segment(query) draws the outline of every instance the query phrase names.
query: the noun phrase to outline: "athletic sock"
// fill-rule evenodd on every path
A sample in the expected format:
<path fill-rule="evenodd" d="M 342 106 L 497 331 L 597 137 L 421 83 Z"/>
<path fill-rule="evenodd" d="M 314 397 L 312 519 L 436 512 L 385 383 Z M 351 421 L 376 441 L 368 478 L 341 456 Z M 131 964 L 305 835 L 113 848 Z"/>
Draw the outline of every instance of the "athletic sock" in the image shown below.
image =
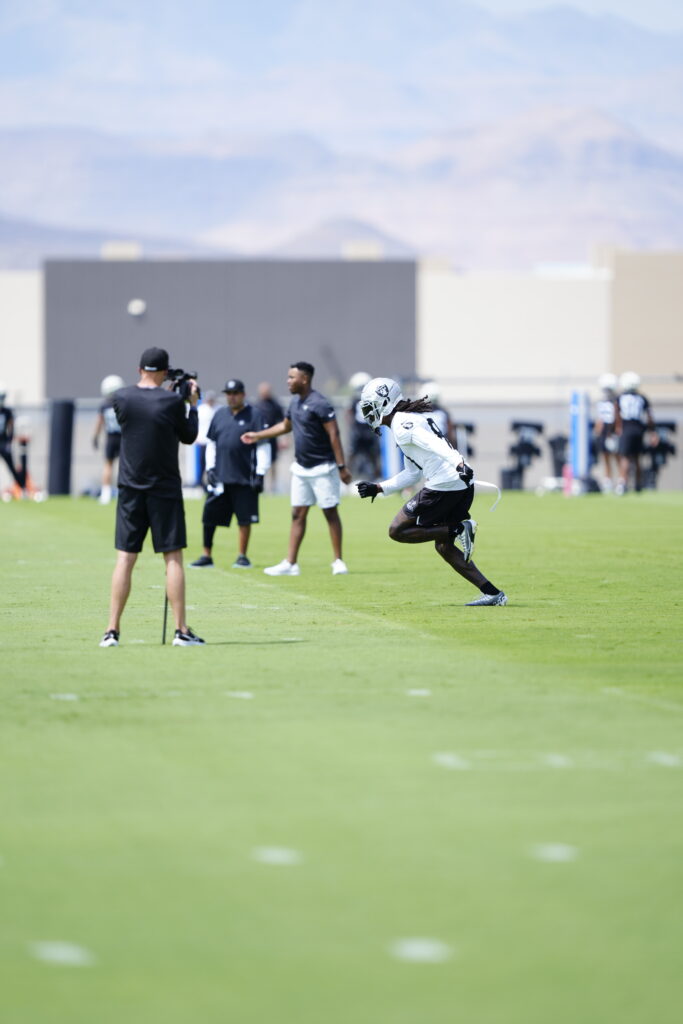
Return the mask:
<path fill-rule="evenodd" d="M 494 586 L 491 582 L 487 581 L 486 583 L 482 585 L 480 589 L 482 593 L 488 596 L 495 596 L 500 593 L 499 589 Z"/>
<path fill-rule="evenodd" d="M 204 525 L 203 530 L 203 544 L 206 549 L 211 550 L 213 545 L 213 541 L 215 533 L 216 527 L 212 525 Z"/>

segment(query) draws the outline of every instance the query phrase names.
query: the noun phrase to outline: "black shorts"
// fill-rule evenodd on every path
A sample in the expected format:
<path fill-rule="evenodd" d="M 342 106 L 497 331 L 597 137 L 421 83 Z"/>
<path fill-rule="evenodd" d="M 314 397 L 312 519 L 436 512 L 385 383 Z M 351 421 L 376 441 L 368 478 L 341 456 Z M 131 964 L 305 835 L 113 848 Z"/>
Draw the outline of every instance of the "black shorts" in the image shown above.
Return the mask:
<path fill-rule="evenodd" d="M 202 520 L 203 524 L 209 526 L 229 526 L 234 514 L 239 525 L 244 526 L 259 523 L 259 509 L 258 492 L 249 486 L 245 485 L 224 485 L 224 490 L 222 494 L 216 495 L 210 493 L 207 497 L 204 508 Z"/>
<path fill-rule="evenodd" d="M 643 447 L 644 427 L 640 424 L 631 424 L 625 423 L 619 441 L 619 454 L 628 457 L 641 455 L 643 451 Z"/>
<path fill-rule="evenodd" d="M 106 435 L 105 454 L 105 459 L 108 461 L 113 461 L 119 457 L 121 442 L 121 433 L 112 433 Z"/>
<path fill-rule="evenodd" d="M 452 491 L 438 491 L 427 488 L 422 489 L 404 505 L 402 510 L 406 516 L 416 519 L 418 526 L 456 525 L 467 518 L 474 496 L 474 489 L 472 484 L 464 489 Z"/>
<path fill-rule="evenodd" d="M 151 529 L 154 550 L 158 553 L 167 552 L 185 548 L 187 544 L 183 498 L 158 497 L 152 492 L 124 486 L 119 488 L 116 519 L 115 546 L 117 550 L 132 553 L 141 552 L 148 529 Z"/>
<path fill-rule="evenodd" d="M 614 424 L 603 424 L 601 430 L 595 437 L 596 450 L 601 453 L 616 453 L 618 446 L 618 440 L 614 430 Z"/>

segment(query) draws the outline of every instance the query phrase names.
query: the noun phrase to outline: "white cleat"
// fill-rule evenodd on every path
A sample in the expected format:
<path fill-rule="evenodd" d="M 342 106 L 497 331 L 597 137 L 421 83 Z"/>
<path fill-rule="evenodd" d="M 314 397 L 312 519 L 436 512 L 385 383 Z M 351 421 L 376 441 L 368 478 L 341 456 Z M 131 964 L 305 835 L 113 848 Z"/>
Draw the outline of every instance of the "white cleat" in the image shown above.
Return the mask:
<path fill-rule="evenodd" d="M 500 591 L 497 595 L 486 595 L 467 603 L 467 606 L 502 606 L 508 604 L 508 599 L 504 592 Z"/>
<path fill-rule="evenodd" d="M 336 559 L 331 566 L 333 575 L 344 574 L 348 574 L 348 569 L 344 561 L 340 559 Z"/>
<path fill-rule="evenodd" d="M 264 568 L 264 573 L 270 576 L 300 576 L 300 570 L 297 563 L 291 563 L 285 559 L 276 565 Z"/>
<path fill-rule="evenodd" d="M 471 560 L 475 539 L 475 535 L 478 523 L 472 519 L 465 519 L 462 524 L 463 528 L 457 539 L 461 542 L 464 556 L 465 562 L 469 562 Z"/>

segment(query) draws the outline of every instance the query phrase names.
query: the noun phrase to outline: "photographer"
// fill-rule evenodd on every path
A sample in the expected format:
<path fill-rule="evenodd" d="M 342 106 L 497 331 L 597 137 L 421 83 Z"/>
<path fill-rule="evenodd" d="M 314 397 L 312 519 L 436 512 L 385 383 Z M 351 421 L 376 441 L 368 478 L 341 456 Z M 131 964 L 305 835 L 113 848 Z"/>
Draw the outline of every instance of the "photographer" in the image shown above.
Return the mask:
<path fill-rule="evenodd" d="M 166 589 L 176 625 L 173 646 L 187 646 L 205 643 L 188 627 L 185 617 L 185 582 L 182 551 L 186 546 L 186 531 L 181 482 L 178 464 L 178 443 L 193 444 L 198 432 L 197 405 L 199 392 L 196 381 L 177 371 L 169 371 L 168 352 L 159 348 L 149 348 L 141 355 L 138 385 L 122 388 L 113 395 L 114 408 L 121 428 L 121 443 L 115 544 L 118 554 L 112 580 L 109 625 L 100 643 L 102 647 L 118 646 L 119 640 L 119 623 L 130 591 L 132 572 L 147 533 L 150 528 L 155 552 L 164 554 L 166 566 Z M 174 381 L 173 390 L 163 389 L 162 385 L 169 376 Z"/>

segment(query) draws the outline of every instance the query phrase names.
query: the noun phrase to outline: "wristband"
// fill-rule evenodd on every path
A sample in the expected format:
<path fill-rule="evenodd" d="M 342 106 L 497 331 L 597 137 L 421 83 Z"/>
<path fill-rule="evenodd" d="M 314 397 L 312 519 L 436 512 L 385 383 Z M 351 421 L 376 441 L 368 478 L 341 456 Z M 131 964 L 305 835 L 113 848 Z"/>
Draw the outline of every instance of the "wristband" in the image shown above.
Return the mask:
<path fill-rule="evenodd" d="M 342 464 L 337 464 L 337 466 L 338 470 L 342 470 L 346 468 L 346 464 Z"/>

